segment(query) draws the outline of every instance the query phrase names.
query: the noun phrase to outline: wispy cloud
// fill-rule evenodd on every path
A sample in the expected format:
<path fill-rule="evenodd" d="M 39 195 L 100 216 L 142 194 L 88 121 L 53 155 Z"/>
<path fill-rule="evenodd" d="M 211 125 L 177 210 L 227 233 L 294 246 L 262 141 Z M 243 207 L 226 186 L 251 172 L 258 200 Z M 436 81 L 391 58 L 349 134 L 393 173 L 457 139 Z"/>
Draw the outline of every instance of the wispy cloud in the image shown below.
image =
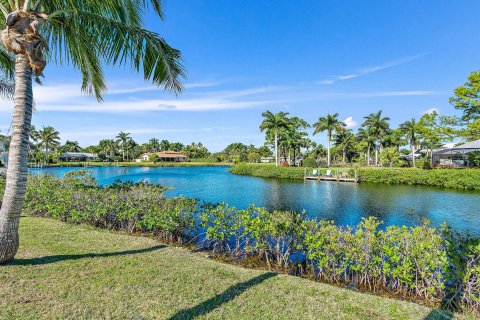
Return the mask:
<path fill-rule="evenodd" d="M 388 62 L 383 64 L 362 68 L 348 74 L 334 76 L 317 82 L 318 84 L 329 85 L 339 81 L 347 80 L 356 78 L 387 69 L 407 63 L 418 59 L 426 55 L 424 54 L 419 54 L 417 55 L 405 57 Z"/>

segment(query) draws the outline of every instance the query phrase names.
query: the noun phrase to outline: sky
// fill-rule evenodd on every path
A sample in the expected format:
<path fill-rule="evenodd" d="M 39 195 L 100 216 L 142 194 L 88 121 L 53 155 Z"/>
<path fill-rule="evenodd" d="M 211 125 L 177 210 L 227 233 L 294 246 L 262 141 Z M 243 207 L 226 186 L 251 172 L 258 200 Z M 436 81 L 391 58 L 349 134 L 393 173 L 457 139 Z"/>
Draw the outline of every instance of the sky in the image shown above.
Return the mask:
<path fill-rule="evenodd" d="M 145 16 L 145 27 L 162 35 L 170 45 L 181 50 L 187 75 L 184 92 L 176 96 L 146 82 L 129 67 L 105 68 L 109 91 L 100 105 L 94 98 L 81 94 L 79 73 L 72 68 L 56 66 L 53 62 L 47 66 L 42 86 L 34 85 L 36 105 L 33 122 L 37 129 L 51 125 L 60 132 L 62 141 L 77 140 L 83 148 L 102 139 L 114 138 L 120 131 L 130 132 L 135 141 L 142 144 L 152 137 L 185 143 L 201 142 L 212 151 L 220 151 L 233 141 L 263 146 L 264 134 L 259 131 L 263 111 L 284 111 L 312 123 L 328 113 L 338 113 L 351 129 L 357 129 L 366 115 L 381 110 L 390 118 L 393 126 L 435 109 L 442 115 L 460 114 L 448 102 L 455 88 L 464 83 L 469 72 L 480 69 L 480 39 L 478 35 L 480 4 L 479 0 L 405 0 L 401 1 L 379 0 L 221 0 L 164 0 L 165 18 L 163 22 L 150 13 Z M 7 132 L 11 122 L 12 101 L 0 101 L 0 132 Z M 321 133 L 312 138 L 325 145 L 326 137 Z"/>

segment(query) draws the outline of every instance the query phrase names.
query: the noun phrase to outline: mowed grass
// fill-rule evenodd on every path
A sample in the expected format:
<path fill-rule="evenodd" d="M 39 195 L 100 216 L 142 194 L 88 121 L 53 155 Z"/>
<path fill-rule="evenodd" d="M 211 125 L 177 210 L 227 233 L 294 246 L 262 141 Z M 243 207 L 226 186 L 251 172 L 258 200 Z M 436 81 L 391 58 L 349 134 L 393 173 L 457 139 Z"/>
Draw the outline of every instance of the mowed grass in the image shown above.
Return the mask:
<path fill-rule="evenodd" d="M 83 318 L 102 319 L 106 318 L 129 319 L 316 319 L 446 319 L 463 317 L 412 303 L 365 294 L 291 276 L 247 269 L 218 262 L 183 248 L 167 246 L 149 238 L 132 236 L 81 226 L 71 225 L 43 218 L 23 217 L 21 221 L 21 246 L 15 261 L 7 266 L 0 266 L 0 319 L 78 319 Z"/>

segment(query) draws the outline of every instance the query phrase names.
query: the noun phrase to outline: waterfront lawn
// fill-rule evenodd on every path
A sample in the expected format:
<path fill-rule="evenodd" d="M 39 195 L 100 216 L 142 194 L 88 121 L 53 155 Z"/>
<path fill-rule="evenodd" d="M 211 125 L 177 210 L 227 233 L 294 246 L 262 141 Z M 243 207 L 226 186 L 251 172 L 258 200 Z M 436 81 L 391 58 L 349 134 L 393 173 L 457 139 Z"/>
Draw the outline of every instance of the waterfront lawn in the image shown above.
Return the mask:
<path fill-rule="evenodd" d="M 217 262 L 183 248 L 166 246 L 151 239 L 69 224 L 43 218 L 23 217 L 21 221 L 21 245 L 17 258 L 12 264 L 0 267 L 0 319 L 27 318 L 37 319 L 70 318 L 94 318 L 245 319 L 435 319 L 467 318 L 412 303 L 360 293 L 296 277 L 246 269 Z"/>

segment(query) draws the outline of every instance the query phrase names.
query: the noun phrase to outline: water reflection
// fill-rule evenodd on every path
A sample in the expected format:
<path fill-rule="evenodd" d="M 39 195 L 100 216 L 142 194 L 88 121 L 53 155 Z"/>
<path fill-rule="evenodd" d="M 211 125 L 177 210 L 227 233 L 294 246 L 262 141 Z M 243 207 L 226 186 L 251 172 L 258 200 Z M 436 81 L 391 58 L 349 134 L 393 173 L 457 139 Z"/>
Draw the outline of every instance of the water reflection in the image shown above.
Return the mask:
<path fill-rule="evenodd" d="M 422 187 L 374 184 L 359 184 L 336 182 L 301 181 L 269 179 L 232 175 L 224 168 L 217 167 L 185 168 L 114 167 L 92 167 L 93 174 L 102 185 L 110 184 L 117 179 L 125 181 L 130 180 L 136 182 L 147 180 L 148 182 L 172 187 L 175 189 L 166 192 L 168 196 L 182 195 L 202 199 L 209 202 L 219 202 L 224 200 L 236 207 L 245 208 L 250 204 L 266 207 L 270 210 L 305 210 L 311 217 L 334 220 L 337 224 L 354 225 L 361 221 L 362 216 L 374 215 L 384 221 L 386 225 L 410 225 L 416 223 L 418 219 L 411 215 L 408 209 L 413 209 L 421 215 L 431 220 L 433 225 L 438 226 L 443 222 L 447 222 L 459 231 L 480 235 L 480 192 L 473 192 Z M 32 169 L 33 172 L 41 172 L 61 176 L 75 168 L 51 168 L 47 169 Z"/>

